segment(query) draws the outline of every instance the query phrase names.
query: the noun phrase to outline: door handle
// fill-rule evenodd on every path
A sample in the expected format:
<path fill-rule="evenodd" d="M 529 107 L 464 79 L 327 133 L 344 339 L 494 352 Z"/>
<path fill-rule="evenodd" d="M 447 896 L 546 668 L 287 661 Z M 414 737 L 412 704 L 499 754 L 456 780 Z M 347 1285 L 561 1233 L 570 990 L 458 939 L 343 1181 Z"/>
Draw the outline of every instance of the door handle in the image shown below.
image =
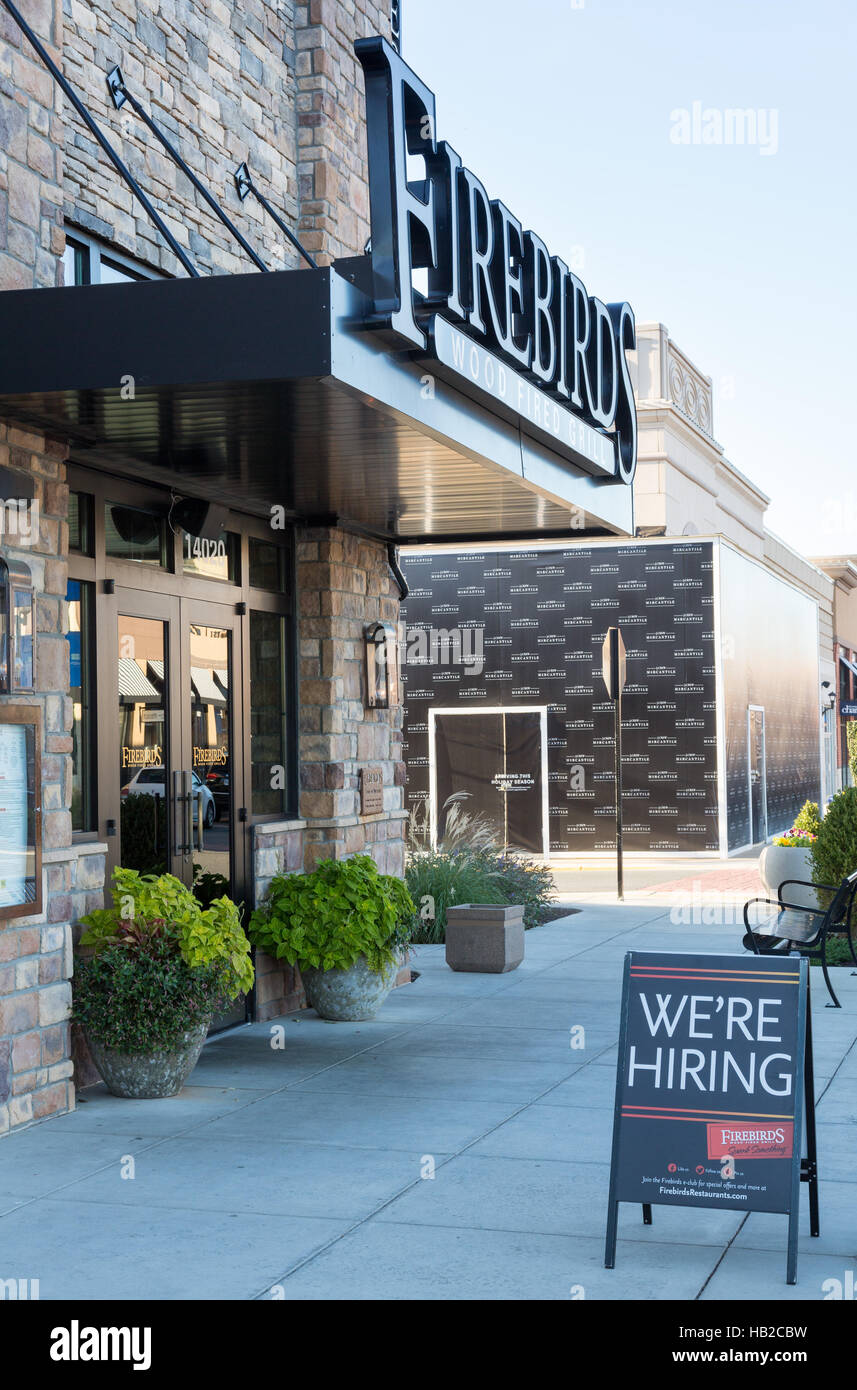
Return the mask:
<path fill-rule="evenodd" d="M 184 857 L 190 855 L 193 849 L 192 834 L 192 795 L 191 774 L 186 771 L 173 771 L 174 826 L 173 849 L 176 856 Z"/>
<path fill-rule="evenodd" d="M 173 771 L 172 778 L 173 824 L 173 850 L 174 856 L 181 856 L 184 852 L 182 837 L 182 783 L 181 779 L 182 775 L 179 771 Z"/>
<path fill-rule="evenodd" d="M 201 853 L 204 849 L 204 820 L 202 791 L 201 788 L 197 800 L 197 848 Z"/>
<path fill-rule="evenodd" d="M 185 838 L 183 851 L 185 856 L 193 855 L 193 808 L 192 777 L 189 771 L 182 771 L 183 796 L 185 813 Z"/>

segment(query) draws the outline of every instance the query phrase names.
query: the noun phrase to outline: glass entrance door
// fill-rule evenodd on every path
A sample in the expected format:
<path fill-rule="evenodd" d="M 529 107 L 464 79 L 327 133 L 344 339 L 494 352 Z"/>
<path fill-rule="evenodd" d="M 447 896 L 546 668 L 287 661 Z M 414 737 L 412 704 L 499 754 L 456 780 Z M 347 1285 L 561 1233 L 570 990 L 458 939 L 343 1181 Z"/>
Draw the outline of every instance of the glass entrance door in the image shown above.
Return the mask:
<path fill-rule="evenodd" d="M 179 767 L 177 691 L 180 683 L 178 600 L 136 591 L 120 591 L 109 606 L 99 644 L 99 688 L 112 691 L 113 715 L 102 715 L 99 726 L 99 800 L 107 809 L 108 871 L 119 865 L 145 874 L 170 872 L 184 878 L 183 856 L 176 849 L 179 827 L 170 798 L 175 768 Z"/>
<path fill-rule="evenodd" d="M 109 871 L 118 864 L 145 874 L 170 872 L 191 887 L 204 906 L 224 894 L 239 903 L 249 903 L 243 709 L 243 692 L 240 688 L 242 619 L 231 606 L 127 590 L 117 590 L 99 664 L 103 680 L 116 692 L 117 719 L 106 721 L 100 732 L 100 793 L 108 810 Z M 247 1017 L 244 1000 L 215 1021 L 215 1028 L 227 1027 Z"/>
<path fill-rule="evenodd" d="M 190 799 L 181 804 L 191 813 L 190 858 L 183 873 L 204 905 L 225 895 L 242 904 L 250 904 L 250 887 L 248 881 L 244 746 L 243 693 L 240 687 L 242 620 L 232 607 L 181 600 L 182 649 L 182 768 L 184 797 L 190 782 Z M 244 1021 L 247 1006 L 243 999 L 214 1021 L 215 1030 Z"/>
<path fill-rule="evenodd" d="M 231 783 L 234 737 L 232 631 L 228 628 L 190 621 L 183 626 L 187 653 L 188 680 L 183 689 L 188 725 L 187 745 L 193 801 L 192 832 L 194 882 L 208 899 L 230 893 L 233 880 L 233 838 Z"/>

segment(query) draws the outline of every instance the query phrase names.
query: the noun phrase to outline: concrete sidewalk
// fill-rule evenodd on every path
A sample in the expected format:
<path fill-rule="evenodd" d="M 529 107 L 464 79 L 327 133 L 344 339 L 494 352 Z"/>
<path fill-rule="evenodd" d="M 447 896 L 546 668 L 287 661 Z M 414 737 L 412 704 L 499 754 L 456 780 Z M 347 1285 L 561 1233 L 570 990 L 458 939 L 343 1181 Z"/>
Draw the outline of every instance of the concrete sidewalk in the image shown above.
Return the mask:
<path fill-rule="evenodd" d="M 646 1229 L 637 1207 L 623 1207 L 616 1269 L 602 1269 L 622 960 L 627 949 L 740 950 L 737 928 L 675 927 L 662 906 L 597 906 L 528 934 L 526 963 L 507 976 L 455 975 L 446 968 L 442 948 L 418 948 L 419 980 L 391 995 L 377 1022 L 330 1025 L 309 1012 L 283 1021 L 284 1046 L 277 1049 L 277 1025 L 256 1025 L 209 1043 L 187 1089 L 176 1100 L 128 1103 L 97 1089 L 85 1092 L 77 1111 L 0 1140 L 0 1279 L 39 1279 L 42 1299 L 567 1299 L 581 1285 L 587 1299 L 821 1299 L 823 1282 L 857 1268 L 857 1185 L 853 1174 L 857 1127 L 857 980 L 844 968 L 834 974 L 843 1010 L 827 1010 L 818 972 L 813 971 L 821 1185 L 821 1239 L 809 1238 L 804 1185 L 798 1286 L 785 1285 L 786 1217 L 660 1207 Z M 569 1029 L 584 1026 L 586 1051 L 570 1050 Z"/>
<path fill-rule="evenodd" d="M 747 851 L 726 860 L 710 855 L 683 855 L 679 857 L 626 855 L 624 866 L 624 899 L 626 903 L 647 906 L 653 903 L 670 906 L 687 902 L 714 904 L 726 901 L 742 905 L 748 898 L 765 894 L 759 871 L 759 851 Z M 615 855 L 565 863 L 558 860 L 550 864 L 560 903 L 603 905 L 617 904 L 617 878 Z"/>

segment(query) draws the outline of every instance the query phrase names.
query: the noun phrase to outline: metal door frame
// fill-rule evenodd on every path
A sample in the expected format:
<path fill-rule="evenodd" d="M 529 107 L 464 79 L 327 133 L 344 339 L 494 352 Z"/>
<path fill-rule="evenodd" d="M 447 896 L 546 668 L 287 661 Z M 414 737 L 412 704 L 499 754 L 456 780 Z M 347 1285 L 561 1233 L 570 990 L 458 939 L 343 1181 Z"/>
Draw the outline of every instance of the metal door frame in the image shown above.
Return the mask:
<path fill-rule="evenodd" d="M 177 768 L 176 751 L 180 752 L 181 682 L 180 633 L 180 601 L 177 597 L 126 587 L 113 589 L 108 595 L 96 595 L 96 624 L 99 639 L 96 645 L 97 790 L 98 822 L 104 829 L 108 850 L 105 871 L 105 896 L 109 895 L 112 871 L 121 861 L 121 800 L 117 761 L 118 755 L 118 734 L 116 694 L 119 652 L 118 641 L 118 620 L 122 616 L 167 624 L 167 632 L 164 650 L 165 670 L 165 715 L 167 742 L 164 772 L 167 809 L 166 836 L 166 863 L 168 871 L 181 878 L 182 871 L 173 854 L 175 830 L 170 792 L 172 773 Z"/>
<path fill-rule="evenodd" d="M 750 704 L 747 708 L 747 775 L 750 845 L 767 843 L 768 835 L 767 768 L 766 741 L 766 711 L 764 706 Z M 762 717 L 762 752 L 761 791 L 764 815 L 764 835 L 759 839 L 756 835 L 756 827 L 754 823 L 751 773 L 752 759 L 752 713 L 760 713 Z"/>
<path fill-rule="evenodd" d="M 255 895 L 253 844 L 255 830 L 297 818 L 299 805 L 299 649 L 296 612 L 297 572 L 295 532 L 277 530 L 268 518 L 230 510 L 224 528 L 238 538 L 235 575 L 227 580 L 192 574 L 183 570 L 184 531 L 173 526 L 166 539 L 166 561 L 161 567 L 106 555 L 105 509 L 109 501 L 168 515 L 170 489 L 141 479 L 120 475 L 72 458 L 68 466 L 68 486 L 87 500 L 88 544 L 85 550 L 69 551 L 68 578 L 87 585 L 92 595 L 92 686 L 89 695 L 93 716 L 92 746 L 89 751 L 94 806 L 92 826 L 73 833 L 73 844 L 106 842 L 108 849 L 105 894 L 109 899 L 111 871 L 119 856 L 121 806 L 119 796 L 117 706 L 117 624 L 119 612 L 170 623 L 165 655 L 168 664 L 167 713 L 172 741 L 170 775 L 178 766 L 176 759 L 189 744 L 190 699 L 183 700 L 183 660 L 186 666 L 189 696 L 189 635 L 184 630 L 192 621 L 231 629 L 234 691 L 231 706 L 233 761 L 240 763 L 233 801 L 231 847 L 234 872 L 233 896 L 252 909 Z M 274 615 L 285 622 L 285 707 L 289 712 L 285 751 L 286 785 L 283 810 L 254 814 L 252 804 L 250 675 L 251 615 L 258 612 Z M 250 546 L 253 539 L 272 543 L 285 553 L 282 588 L 257 588 L 250 583 Z M 171 783 L 166 783 L 168 849 L 171 869 L 184 877 L 182 866 L 174 863 L 170 817 Z M 108 833 L 108 821 L 115 821 L 115 835 Z M 253 994 L 249 995 L 247 1008 L 254 1009 Z"/>
<path fill-rule="evenodd" d="M 229 812 L 231 897 L 248 902 L 248 893 L 252 891 L 248 793 L 250 785 L 249 760 L 249 721 L 247 717 L 248 677 L 245 660 L 246 630 L 250 626 L 246 615 L 236 612 L 236 606 L 183 597 L 180 601 L 181 685 L 180 733 L 181 767 L 193 771 L 193 731 L 191 725 L 190 678 L 190 627 L 194 625 L 224 629 L 229 635 L 231 660 L 229 714 L 230 781 L 230 808 Z"/>
<path fill-rule="evenodd" d="M 542 853 L 540 857 L 547 860 L 549 855 L 548 739 L 547 734 L 547 706 L 524 706 L 510 705 L 501 707 L 480 707 L 476 709 L 453 707 L 429 708 L 428 713 L 429 757 L 429 809 L 432 849 L 437 847 L 437 771 L 436 748 L 436 721 L 438 716 L 477 717 L 483 715 L 538 714 L 541 740 L 540 753 L 540 764 L 542 784 Z"/>

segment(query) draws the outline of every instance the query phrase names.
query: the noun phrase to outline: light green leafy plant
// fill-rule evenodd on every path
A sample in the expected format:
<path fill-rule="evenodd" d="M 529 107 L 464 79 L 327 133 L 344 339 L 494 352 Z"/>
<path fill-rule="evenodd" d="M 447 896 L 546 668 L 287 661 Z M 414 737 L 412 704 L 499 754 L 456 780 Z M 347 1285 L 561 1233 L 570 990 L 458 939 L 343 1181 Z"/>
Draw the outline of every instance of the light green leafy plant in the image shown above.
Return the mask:
<path fill-rule="evenodd" d="M 806 801 L 794 821 L 793 825 L 795 831 L 804 832 L 813 836 L 817 836 L 822 820 L 818 803 Z"/>
<path fill-rule="evenodd" d="M 308 967 L 325 971 L 351 968 L 362 955 L 372 971 L 380 972 L 396 959 L 409 938 L 408 924 L 416 909 L 406 887 L 399 879 L 380 874 L 373 860 L 365 855 L 342 861 L 324 860 L 313 873 L 281 875 L 273 880 L 265 903 L 253 913 L 248 927 L 251 942 L 271 955 L 301 969 Z"/>
<path fill-rule="evenodd" d="M 134 870 L 116 867 L 112 879 L 113 908 L 97 910 L 80 920 L 86 929 L 79 944 L 99 950 L 126 939 L 128 922 L 160 919 L 177 938 L 183 959 L 190 968 L 212 966 L 218 970 L 224 998 L 231 1000 L 252 988 L 254 975 L 249 942 L 242 928 L 239 907 L 227 897 L 218 898 L 205 911 L 190 889 L 173 875 L 141 875 Z"/>

